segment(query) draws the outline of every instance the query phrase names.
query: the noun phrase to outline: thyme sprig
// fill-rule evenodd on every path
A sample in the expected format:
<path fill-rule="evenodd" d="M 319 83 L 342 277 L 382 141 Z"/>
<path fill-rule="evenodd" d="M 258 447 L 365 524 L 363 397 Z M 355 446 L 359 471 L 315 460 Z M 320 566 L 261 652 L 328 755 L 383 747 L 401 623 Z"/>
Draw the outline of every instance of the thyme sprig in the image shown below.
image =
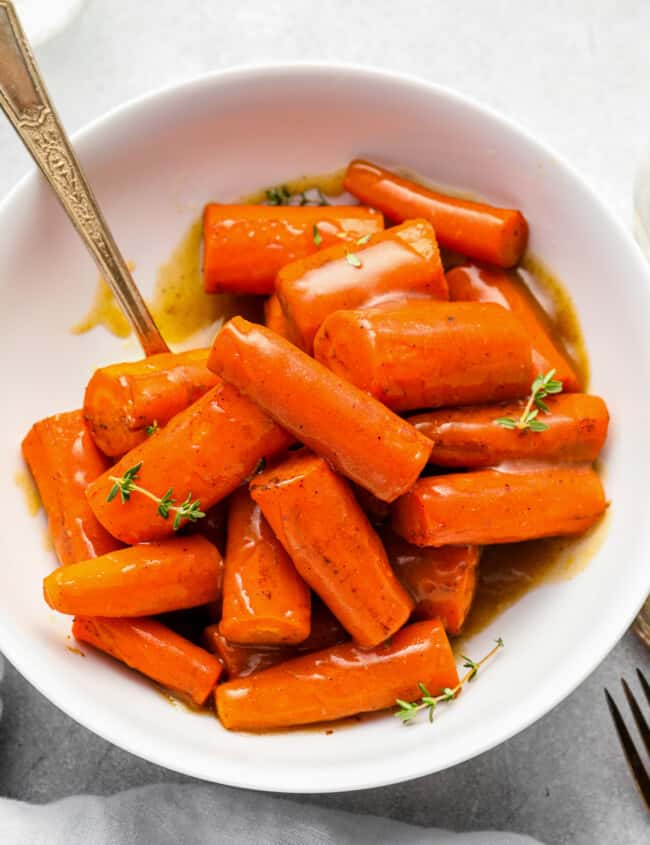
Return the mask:
<path fill-rule="evenodd" d="M 468 670 L 455 687 L 451 688 L 443 688 L 441 694 L 433 697 L 423 682 L 417 683 L 423 697 L 415 701 L 411 702 L 400 699 L 395 700 L 398 708 L 394 715 L 401 720 L 403 724 L 410 724 L 422 710 L 428 710 L 429 722 L 433 721 L 435 710 L 439 703 L 453 700 L 457 697 L 464 685 L 475 678 L 480 668 L 504 646 L 503 640 L 499 637 L 495 642 L 495 646 L 479 661 L 474 661 L 462 654 L 463 666 Z"/>
<path fill-rule="evenodd" d="M 330 206 L 329 202 L 319 188 L 311 189 L 316 196 L 310 197 L 307 191 L 303 191 L 296 194 L 292 194 L 286 184 L 265 189 L 266 204 L 277 206 L 299 205 L 304 206 L 308 205 L 315 206 Z"/>
<path fill-rule="evenodd" d="M 183 521 L 195 522 L 204 517 L 205 513 L 201 511 L 200 499 L 193 499 L 190 491 L 184 501 L 177 505 L 173 493 L 173 488 L 169 487 L 161 498 L 150 491 L 136 483 L 143 462 L 140 462 L 127 470 L 121 477 L 109 476 L 110 481 L 114 482 L 106 501 L 111 502 L 119 494 L 122 505 L 130 500 L 132 492 L 137 492 L 145 496 L 157 504 L 157 512 L 164 519 L 168 519 L 170 512 L 174 513 L 173 530 L 177 531 L 181 526 Z"/>
<path fill-rule="evenodd" d="M 544 400 L 547 396 L 562 393 L 563 385 L 561 381 L 554 379 L 556 369 L 551 369 L 547 373 L 538 375 L 532 383 L 530 395 L 520 417 L 516 420 L 509 417 L 503 417 L 495 419 L 495 423 L 505 428 L 513 430 L 529 430 L 535 432 L 547 431 L 548 426 L 538 418 L 540 410 L 549 415 L 550 410 Z"/>

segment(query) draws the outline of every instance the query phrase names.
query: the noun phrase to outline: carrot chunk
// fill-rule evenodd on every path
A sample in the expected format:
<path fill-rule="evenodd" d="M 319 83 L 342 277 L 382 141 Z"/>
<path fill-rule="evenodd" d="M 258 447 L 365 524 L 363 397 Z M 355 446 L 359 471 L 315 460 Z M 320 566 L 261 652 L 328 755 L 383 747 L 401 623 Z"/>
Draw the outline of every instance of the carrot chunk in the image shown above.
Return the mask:
<path fill-rule="evenodd" d="M 107 456 L 119 457 L 146 439 L 152 430 L 163 426 L 176 414 L 192 403 L 217 383 L 217 379 L 207 367 L 208 350 L 194 350 L 181 353 L 161 353 L 139 361 L 116 364 L 97 369 L 86 387 L 84 403 L 84 415 L 96 444 Z"/>
<path fill-rule="evenodd" d="M 381 542 L 357 502 L 348 484 L 333 472 L 323 459 L 306 451 L 297 453 L 276 467 L 270 468 L 255 476 L 251 483 L 251 494 L 304 579 L 321 598 L 360 646 L 371 647 L 385 640 L 403 625 L 412 610 L 413 603 L 394 575 Z"/>
<path fill-rule="evenodd" d="M 579 378 L 568 358 L 552 335 L 550 320 L 540 305 L 523 283 L 515 274 L 507 273 L 502 270 L 474 265 L 465 265 L 449 271 L 447 275 L 451 300 L 461 301 L 494 302 L 511 311 L 524 327 L 531 342 L 534 368 L 537 373 L 545 373 L 555 368 L 555 378 L 563 382 L 564 392 L 580 390 Z"/>
<path fill-rule="evenodd" d="M 434 232 L 430 224 L 423 220 L 414 220 L 372 236 L 367 242 L 351 245 L 339 244 L 287 265 L 279 271 L 276 283 L 276 293 L 290 325 L 295 328 L 301 347 L 308 351 L 312 349 L 314 338 L 320 326 L 328 315 L 338 310 L 371 306 L 381 302 L 412 297 L 448 299 L 448 290 Z"/>
<path fill-rule="evenodd" d="M 219 380 L 218 384 L 193 404 L 178 414 L 161 430 L 121 458 L 118 463 L 94 481 L 88 488 L 88 500 L 97 517 L 110 533 L 129 544 L 168 537 L 174 533 L 174 517 L 161 517 L 157 502 L 134 490 L 126 504 L 117 496 L 108 501 L 116 477 L 121 478 L 130 469 L 137 466 L 137 484 L 161 499 L 170 488 L 176 503 L 183 502 L 187 496 L 199 500 L 203 512 L 232 492 L 254 471 L 262 458 L 267 458 L 279 452 L 291 443 L 291 438 L 231 385 Z"/>
<path fill-rule="evenodd" d="M 492 466 L 505 461 L 520 459 L 562 462 L 593 462 L 601 452 L 607 436 L 609 416 L 606 404 L 600 397 L 577 393 L 569 393 L 549 397 L 544 400 L 549 410 L 548 414 L 541 413 L 538 418 L 547 426 L 546 430 L 536 432 L 506 429 L 495 422 L 499 418 L 519 419 L 525 405 L 525 400 L 493 405 L 463 407 L 433 411 L 409 417 L 409 421 L 434 443 L 429 462 L 441 466 L 475 468 Z"/>
<path fill-rule="evenodd" d="M 383 216 L 372 209 L 356 206 L 301 206 L 225 205 L 212 203 L 206 206 L 203 219 L 204 245 L 204 286 L 207 293 L 273 294 L 276 273 L 286 264 L 344 240 L 354 241 L 383 229 Z"/>
<path fill-rule="evenodd" d="M 512 267 L 518 263 L 526 247 L 528 236 L 528 224 L 520 211 L 495 207 L 487 204 L 458 198 L 434 191 L 368 161 L 354 160 L 348 167 L 344 183 L 345 188 L 365 203 L 374 206 L 395 222 L 420 217 L 429 220 L 433 226 L 440 245 L 456 252 L 503 267 Z"/>
<path fill-rule="evenodd" d="M 441 621 L 434 620 L 414 623 L 399 631 L 388 643 L 369 650 L 347 643 L 297 658 L 241 679 L 229 681 L 219 686 L 215 692 L 217 712 L 222 723 L 228 730 L 259 731 L 331 720 L 394 706 L 396 699 L 412 700 L 421 697 L 420 683 L 424 684 L 432 695 L 440 694 L 444 688 L 453 688 L 459 681 L 451 649 Z"/>
<path fill-rule="evenodd" d="M 245 644 L 294 644 L 305 640 L 310 632 L 310 592 L 282 545 L 272 532 L 259 507 L 251 498 L 248 489 L 242 488 L 233 494 L 230 502 L 223 599 L 223 616 L 219 628 L 229 641 Z"/>
<path fill-rule="evenodd" d="M 421 408 L 496 401 L 528 395 L 533 376 L 530 345 L 525 332 L 516 319 L 504 309 L 494 304 L 411 301 L 365 310 L 339 311 L 326 318 L 315 340 L 315 357 L 334 372 L 375 397 L 393 410 L 403 411 Z"/>
<path fill-rule="evenodd" d="M 573 466 L 554 466 L 536 469 L 521 468 L 517 471 L 486 470 L 423 478 L 394 506 L 393 529 L 409 542 L 419 546 L 439 546 L 462 544 L 487 544 L 513 542 L 551 536 L 579 534 L 592 526 L 605 511 L 606 501 L 600 478 L 590 466 L 577 465 Z"/>
<path fill-rule="evenodd" d="M 110 462 L 97 448 L 90 434 L 81 410 L 53 415 L 34 424 L 22 443 L 23 456 L 35 481 L 48 521 L 49 532 L 60 564 L 69 564 L 99 556 L 119 548 L 122 544 L 102 526 L 95 516 L 86 499 L 86 487 L 109 467 Z"/>
<path fill-rule="evenodd" d="M 412 486 L 426 462 L 431 447 L 428 440 L 374 399 L 336 375 L 284 339 L 267 329 L 237 317 L 228 322 L 216 337 L 209 359 L 209 366 L 234 385 L 301 442 L 326 458 L 339 471 L 383 500 L 391 501 Z"/>
<path fill-rule="evenodd" d="M 413 619 L 431 619 L 440 618 L 447 632 L 454 635 L 459 634 L 472 604 L 477 582 L 477 569 L 481 550 L 479 546 L 467 545 L 419 548 L 406 542 L 391 531 L 385 531 L 382 535 L 390 561 L 398 577 L 415 601 L 415 608 L 412 615 Z"/>
<path fill-rule="evenodd" d="M 180 636 L 159 622 L 148 618 L 132 618 L 128 619 L 75 617 L 72 632 L 77 640 L 94 646 L 164 686 L 181 694 L 198 706 L 205 704 L 222 671 L 222 666 L 216 657 Z"/>
<path fill-rule="evenodd" d="M 218 549 L 199 535 L 137 545 L 112 552 L 97 558 L 61 567 L 45 578 L 43 583 L 44 595 L 49 606 L 62 613 L 87 616 L 122 617 L 147 616 L 206 604 L 217 600 L 221 592 L 223 562 Z"/>

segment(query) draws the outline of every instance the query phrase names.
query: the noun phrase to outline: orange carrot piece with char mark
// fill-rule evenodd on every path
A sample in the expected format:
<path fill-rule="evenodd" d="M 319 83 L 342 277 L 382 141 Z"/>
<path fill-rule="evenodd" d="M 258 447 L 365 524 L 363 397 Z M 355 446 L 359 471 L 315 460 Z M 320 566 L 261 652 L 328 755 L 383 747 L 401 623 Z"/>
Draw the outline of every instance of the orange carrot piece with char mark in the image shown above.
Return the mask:
<path fill-rule="evenodd" d="M 147 429 L 162 427 L 176 414 L 195 401 L 217 383 L 217 379 L 207 367 L 208 350 L 193 350 L 181 353 L 161 353 L 142 360 L 111 365 L 97 369 L 87 385 L 84 402 L 84 414 L 96 444 L 108 456 L 119 457 L 146 439 L 148 435 Z"/>
<path fill-rule="evenodd" d="M 452 688 L 459 682 L 452 652 L 443 627 L 439 620 L 416 622 L 397 632 L 389 643 L 366 651 L 349 642 L 294 659 L 243 679 L 230 681 L 218 686 L 215 693 L 218 717 L 228 730 L 259 731 L 332 720 L 394 706 L 396 699 L 411 700 L 421 697 L 420 683 L 424 684 L 432 695 L 440 694 L 444 688 Z"/>
<path fill-rule="evenodd" d="M 524 327 L 532 344 L 533 365 L 536 372 L 545 373 L 555 368 L 555 378 L 563 382 L 564 391 L 578 391 L 580 387 L 579 378 L 568 358 L 553 337 L 550 319 L 524 283 L 514 274 L 495 268 L 491 268 L 474 265 L 466 265 L 452 269 L 447 275 L 451 300 L 494 302 L 511 311 Z"/>
<path fill-rule="evenodd" d="M 315 357 L 335 373 L 374 396 L 394 411 L 473 403 L 491 402 L 528 395 L 533 375 L 530 344 L 523 329 L 515 318 L 504 309 L 494 304 L 412 301 L 372 309 L 335 312 L 323 324 L 315 340 Z"/>
<path fill-rule="evenodd" d="M 124 504 L 119 496 L 107 501 L 114 484 L 110 477 L 121 477 L 130 469 L 140 463 L 136 484 L 161 498 L 170 487 L 176 502 L 180 503 L 190 494 L 193 499 L 198 499 L 204 512 L 238 487 L 255 469 L 262 458 L 268 458 L 290 445 L 291 438 L 231 385 L 219 380 L 218 384 L 196 402 L 175 416 L 163 429 L 128 453 L 116 464 L 88 487 L 88 499 L 97 517 L 112 534 L 130 544 L 167 537 L 173 534 L 173 515 L 166 519 L 161 517 L 156 503 L 135 490 Z"/>
<path fill-rule="evenodd" d="M 372 209 L 359 206 L 280 206 L 207 204 L 204 213 L 204 286 L 207 293 L 227 292 L 241 294 L 273 294 L 276 273 L 284 265 L 345 240 L 352 242 L 383 229 L 383 216 Z"/>
<path fill-rule="evenodd" d="M 589 466 L 576 465 L 526 469 L 522 467 L 515 471 L 486 470 L 423 478 L 394 506 L 393 529 L 409 542 L 419 546 L 444 546 L 448 544 L 488 544 L 523 541 L 542 537 L 579 534 L 592 526 L 605 511 L 606 502 L 602 484 L 596 472 Z"/>
<path fill-rule="evenodd" d="M 48 521 L 49 532 L 60 564 L 69 564 L 105 554 L 120 547 L 121 543 L 107 532 L 95 516 L 86 499 L 86 487 L 109 467 L 110 463 L 95 445 L 80 409 L 46 418 L 34 424 L 22 443 L 22 453 L 36 484 Z"/>
<path fill-rule="evenodd" d="M 276 282 L 276 293 L 290 325 L 295 328 L 301 347 L 308 351 L 312 349 L 314 338 L 321 324 L 328 315 L 341 309 L 368 307 L 383 302 L 410 297 L 448 299 L 448 291 L 434 232 L 430 224 L 423 220 L 414 220 L 372 236 L 367 243 L 351 245 L 339 244 L 287 265 L 279 271 Z"/>
<path fill-rule="evenodd" d="M 209 625 L 204 632 L 204 641 L 207 649 L 219 656 L 228 679 L 248 676 L 254 673 L 286 661 L 302 654 L 320 650 L 344 642 L 349 638 L 346 632 L 335 617 L 316 597 L 312 609 L 312 622 L 310 635 L 302 642 L 293 646 L 267 645 L 252 645 L 233 643 L 227 640 L 219 630 L 219 625 Z"/>
<path fill-rule="evenodd" d="M 390 502 L 411 487 L 426 462 L 431 447 L 428 440 L 374 399 L 330 371 L 284 339 L 267 329 L 237 317 L 228 322 L 216 337 L 209 360 L 209 367 L 233 384 L 301 442 L 323 456 L 339 471 L 381 499 Z"/>
<path fill-rule="evenodd" d="M 440 466 L 473 468 L 493 466 L 504 461 L 526 459 L 559 462 L 593 462 L 601 452 L 607 436 L 609 416 L 606 404 L 600 397 L 577 393 L 567 393 L 544 399 L 550 414 L 540 413 L 539 418 L 547 427 L 545 431 L 515 430 L 506 429 L 495 422 L 499 418 L 519 419 L 527 400 L 521 400 L 504 404 L 464 407 L 427 412 L 410 417 L 409 421 L 434 443 L 429 462 Z"/>
<path fill-rule="evenodd" d="M 403 625 L 412 610 L 412 602 L 397 580 L 389 565 L 383 546 L 357 502 L 348 484 L 333 472 L 323 459 L 305 451 L 296 454 L 276 467 L 268 469 L 257 475 L 251 481 L 251 494 L 304 579 L 321 598 L 360 646 L 371 647 L 385 640 Z"/>
<path fill-rule="evenodd" d="M 286 339 L 300 346 L 294 330 L 285 316 L 276 293 L 267 298 L 264 305 L 265 325 L 270 329 Z"/>
<path fill-rule="evenodd" d="M 389 530 L 382 535 L 389 559 L 397 576 L 416 602 L 412 619 L 431 619 L 440 618 L 447 632 L 454 635 L 459 634 L 472 604 L 477 582 L 477 569 L 481 550 L 479 546 L 471 545 L 447 546 L 436 548 L 428 547 L 422 548 L 409 544 Z"/>
<path fill-rule="evenodd" d="M 354 160 L 348 167 L 344 183 L 345 188 L 362 201 L 377 208 L 394 221 L 399 222 L 418 217 L 428 220 L 433 226 L 439 243 L 447 249 L 506 268 L 516 265 L 522 257 L 528 238 L 528 224 L 519 210 L 500 208 L 483 203 L 458 198 L 434 191 L 368 161 Z"/>
<path fill-rule="evenodd" d="M 186 697 L 198 707 L 204 704 L 217 682 L 222 671 L 222 666 L 216 657 L 180 636 L 159 622 L 149 618 L 132 618 L 128 619 L 75 617 L 71 633 L 80 642 L 87 643 L 103 651 L 164 686 Z"/>
<path fill-rule="evenodd" d="M 218 600 L 221 590 L 223 562 L 219 550 L 200 535 L 188 537 L 178 537 L 159 542 L 142 544 L 107 553 L 100 557 L 59 568 L 44 579 L 43 585 L 44 595 L 49 606 L 62 613 L 85 616 L 124 617 L 148 616 L 201 605 Z"/>
<path fill-rule="evenodd" d="M 241 488 L 233 494 L 230 501 L 223 599 L 223 614 L 219 629 L 232 642 L 250 644 L 294 644 L 305 640 L 310 632 L 310 592 L 282 545 L 272 532 L 259 507 L 251 498 L 247 488 Z"/>

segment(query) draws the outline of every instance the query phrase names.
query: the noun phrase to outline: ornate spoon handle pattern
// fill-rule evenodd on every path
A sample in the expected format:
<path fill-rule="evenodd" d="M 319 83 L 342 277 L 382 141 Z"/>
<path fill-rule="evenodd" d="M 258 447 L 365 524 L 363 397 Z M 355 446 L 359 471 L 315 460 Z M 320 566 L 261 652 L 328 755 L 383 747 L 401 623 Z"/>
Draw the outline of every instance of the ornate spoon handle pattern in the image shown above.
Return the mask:
<path fill-rule="evenodd" d="M 51 103 L 27 41 L 11 2 L 0 0 L 0 105 L 60 201 L 68 216 L 91 253 L 138 336 L 146 355 L 170 350 L 158 330 L 108 227 L 64 130 Z"/>

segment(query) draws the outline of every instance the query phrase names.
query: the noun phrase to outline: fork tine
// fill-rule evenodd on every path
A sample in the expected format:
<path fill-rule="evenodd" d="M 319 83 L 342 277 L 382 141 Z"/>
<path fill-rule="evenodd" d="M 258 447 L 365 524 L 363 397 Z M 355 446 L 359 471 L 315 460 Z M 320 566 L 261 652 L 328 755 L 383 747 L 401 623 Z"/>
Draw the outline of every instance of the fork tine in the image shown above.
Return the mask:
<path fill-rule="evenodd" d="M 641 685 L 644 691 L 647 700 L 650 705 L 650 684 L 645 677 L 641 670 L 637 668 L 636 672 Z"/>
<path fill-rule="evenodd" d="M 608 690 L 604 689 L 606 700 L 620 741 L 629 766 L 639 790 L 641 796 L 650 812 L 650 780 L 632 740 L 618 708 Z"/>
<path fill-rule="evenodd" d="M 649 755 L 650 753 L 650 728 L 632 692 L 625 679 L 621 679 L 623 689 L 644 745 Z"/>

